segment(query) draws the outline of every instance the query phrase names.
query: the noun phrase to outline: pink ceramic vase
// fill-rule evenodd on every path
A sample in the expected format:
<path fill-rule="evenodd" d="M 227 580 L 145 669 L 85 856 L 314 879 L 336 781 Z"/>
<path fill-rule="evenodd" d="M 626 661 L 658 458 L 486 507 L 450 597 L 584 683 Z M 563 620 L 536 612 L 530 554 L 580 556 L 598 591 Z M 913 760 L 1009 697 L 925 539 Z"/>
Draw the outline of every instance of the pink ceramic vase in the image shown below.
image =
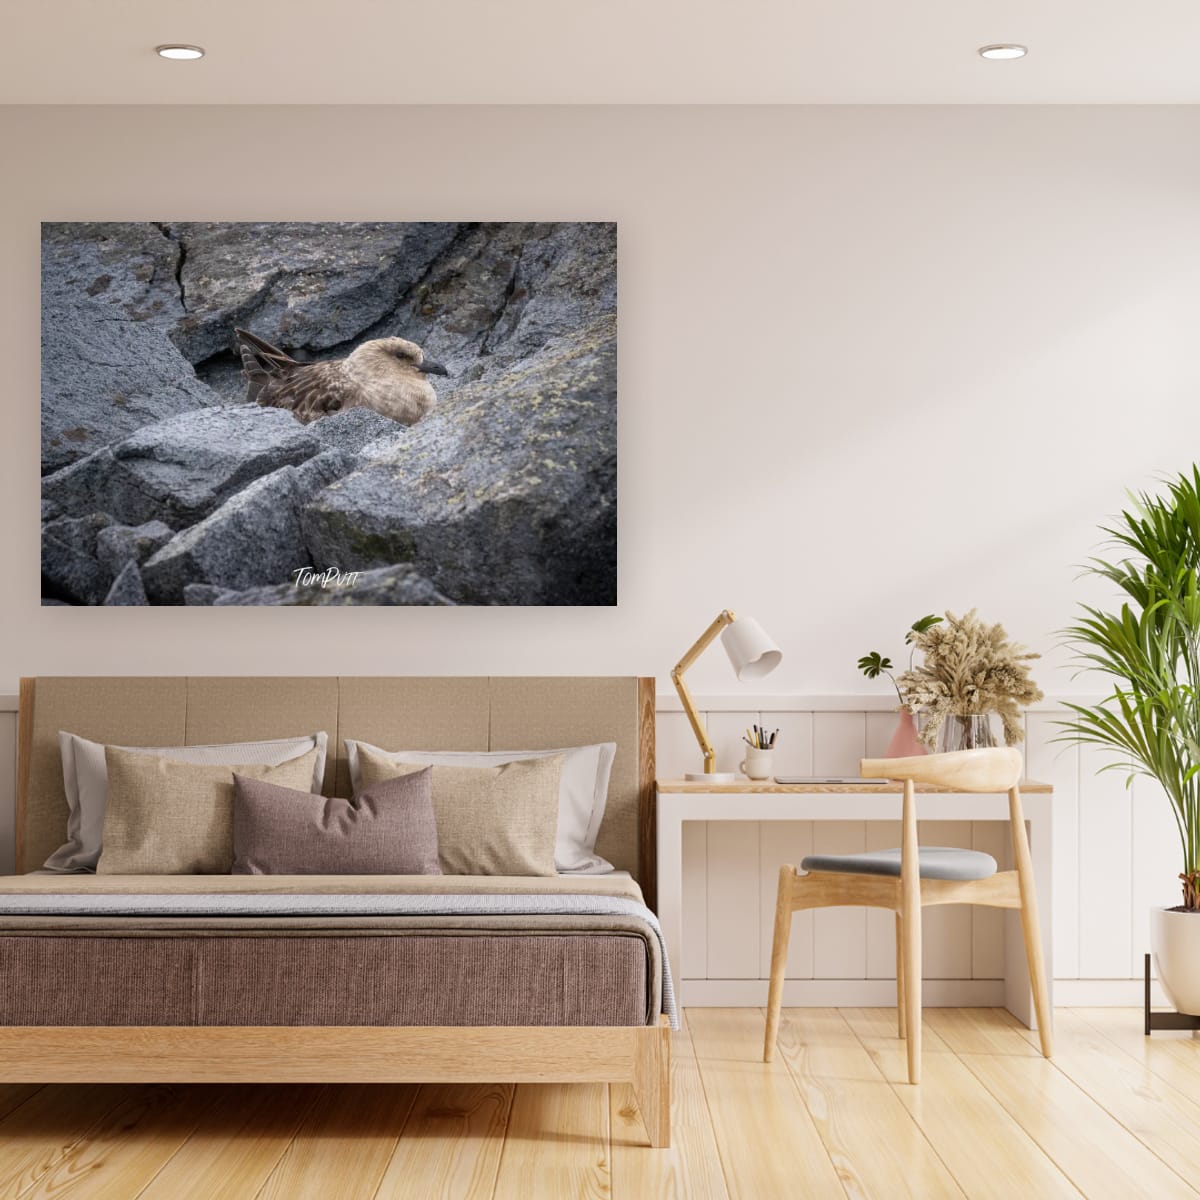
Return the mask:
<path fill-rule="evenodd" d="M 923 755 L 928 753 L 926 746 L 919 741 L 917 728 L 912 713 L 906 708 L 901 707 L 896 728 L 885 752 L 885 758 L 896 758 Z"/>

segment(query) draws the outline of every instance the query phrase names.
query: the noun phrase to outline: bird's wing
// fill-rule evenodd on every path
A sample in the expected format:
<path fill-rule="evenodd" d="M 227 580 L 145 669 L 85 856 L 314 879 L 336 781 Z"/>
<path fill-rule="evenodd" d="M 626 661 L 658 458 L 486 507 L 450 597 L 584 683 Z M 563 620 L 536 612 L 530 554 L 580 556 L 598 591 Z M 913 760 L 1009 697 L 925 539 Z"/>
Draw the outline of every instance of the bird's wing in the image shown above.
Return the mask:
<path fill-rule="evenodd" d="M 340 361 L 305 364 L 295 363 L 293 369 L 268 378 L 259 389 L 254 397 L 260 405 L 290 409 L 300 421 L 305 423 L 357 403 L 357 386 L 347 376 Z"/>
<path fill-rule="evenodd" d="M 272 344 L 244 329 L 236 328 L 235 332 L 244 361 L 248 356 L 258 363 L 269 372 L 297 365 L 297 361 Z"/>
<path fill-rule="evenodd" d="M 301 364 L 276 347 L 246 330 L 236 328 L 235 333 L 242 362 L 243 374 L 248 383 L 247 399 L 252 402 L 260 399 L 263 389 L 271 379 L 287 373 Z"/>

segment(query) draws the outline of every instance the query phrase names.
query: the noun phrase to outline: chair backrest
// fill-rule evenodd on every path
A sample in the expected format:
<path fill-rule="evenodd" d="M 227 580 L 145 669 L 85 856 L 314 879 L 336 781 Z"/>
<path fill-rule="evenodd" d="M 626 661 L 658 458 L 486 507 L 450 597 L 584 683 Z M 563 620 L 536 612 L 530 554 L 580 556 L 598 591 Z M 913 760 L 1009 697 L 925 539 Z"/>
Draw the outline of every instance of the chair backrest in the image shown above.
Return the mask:
<path fill-rule="evenodd" d="M 859 771 L 864 778 L 904 780 L 966 792 L 1006 792 L 1016 786 L 1022 774 L 1023 760 L 1020 751 L 1010 747 L 976 749 L 900 758 L 862 759 Z"/>

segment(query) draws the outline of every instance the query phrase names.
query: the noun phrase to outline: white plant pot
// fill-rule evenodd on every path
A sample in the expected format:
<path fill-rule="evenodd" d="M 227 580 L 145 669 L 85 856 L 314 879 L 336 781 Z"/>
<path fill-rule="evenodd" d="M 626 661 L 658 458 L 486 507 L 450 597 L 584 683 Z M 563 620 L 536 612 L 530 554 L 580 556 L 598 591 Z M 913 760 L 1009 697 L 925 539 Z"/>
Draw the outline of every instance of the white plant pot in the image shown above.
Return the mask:
<path fill-rule="evenodd" d="M 1151 945 L 1156 975 L 1170 1003 L 1181 1013 L 1200 1015 L 1200 913 L 1154 908 L 1151 912 Z"/>

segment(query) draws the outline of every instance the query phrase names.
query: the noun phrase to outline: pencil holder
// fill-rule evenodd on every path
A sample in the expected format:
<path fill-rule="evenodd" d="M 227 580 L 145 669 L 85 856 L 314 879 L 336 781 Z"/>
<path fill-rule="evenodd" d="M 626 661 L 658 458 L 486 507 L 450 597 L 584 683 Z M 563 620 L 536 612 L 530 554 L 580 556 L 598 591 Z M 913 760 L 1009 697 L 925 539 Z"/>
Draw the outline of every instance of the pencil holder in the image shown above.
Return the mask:
<path fill-rule="evenodd" d="M 773 762 L 774 750 L 749 747 L 745 753 L 745 758 L 739 765 L 740 770 L 751 780 L 764 780 L 773 777 Z"/>

